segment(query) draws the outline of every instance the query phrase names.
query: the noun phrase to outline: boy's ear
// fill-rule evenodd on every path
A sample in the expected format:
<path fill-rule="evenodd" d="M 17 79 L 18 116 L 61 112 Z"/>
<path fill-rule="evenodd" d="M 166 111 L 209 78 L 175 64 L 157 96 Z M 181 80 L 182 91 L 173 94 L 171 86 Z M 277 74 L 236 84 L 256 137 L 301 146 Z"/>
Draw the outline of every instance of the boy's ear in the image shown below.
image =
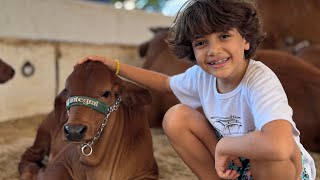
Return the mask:
<path fill-rule="evenodd" d="M 249 50 L 250 48 L 250 43 L 249 42 L 245 40 L 245 45 L 244 50 Z"/>

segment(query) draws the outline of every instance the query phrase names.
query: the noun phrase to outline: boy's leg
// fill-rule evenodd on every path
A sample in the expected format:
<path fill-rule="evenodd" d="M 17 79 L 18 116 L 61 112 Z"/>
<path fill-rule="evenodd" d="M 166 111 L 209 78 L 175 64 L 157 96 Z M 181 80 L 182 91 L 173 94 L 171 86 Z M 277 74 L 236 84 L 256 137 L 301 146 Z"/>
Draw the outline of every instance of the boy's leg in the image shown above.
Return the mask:
<path fill-rule="evenodd" d="M 205 117 L 200 112 L 185 105 L 179 104 L 174 106 L 168 110 L 164 117 L 163 124 L 163 128 L 171 144 L 175 150 L 182 159 L 188 166 L 200 179 L 205 180 L 209 180 L 219 179 L 216 173 L 214 163 L 214 154 L 216 145 L 218 141 L 214 130 L 210 124 Z"/>
<path fill-rule="evenodd" d="M 251 168 L 252 174 L 254 179 L 265 180 L 270 180 L 268 179 L 277 180 L 297 180 L 300 176 L 302 172 L 302 163 L 301 154 L 299 149 L 297 145 L 295 145 L 295 148 L 291 155 L 290 159 L 285 160 L 281 161 L 250 161 Z"/>

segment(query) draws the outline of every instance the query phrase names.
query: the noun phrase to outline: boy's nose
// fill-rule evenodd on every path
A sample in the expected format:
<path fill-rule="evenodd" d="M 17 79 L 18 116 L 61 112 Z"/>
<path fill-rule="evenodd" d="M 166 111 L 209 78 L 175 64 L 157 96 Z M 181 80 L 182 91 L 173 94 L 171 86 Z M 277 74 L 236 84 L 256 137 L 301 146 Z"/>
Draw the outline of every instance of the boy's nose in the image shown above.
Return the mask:
<path fill-rule="evenodd" d="M 207 56 L 213 56 L 214 54 L 212 50 L 210 48 L 207 53 Z"/>
<path fill-rule="evenodd" d="M 221 51 L 221 44 L 218 42 L 217 41 L 209 43 L 207 55 L 210 56 L 214 56 L 220 53 Z"/>
<path fill-rule="evenodd" d="M 215 45 L 213 45 L 209 46 L 207 54 L 209 56 L 214 56 L 220 53 L 221 49 L 221 46 L 217 44 Z"/>

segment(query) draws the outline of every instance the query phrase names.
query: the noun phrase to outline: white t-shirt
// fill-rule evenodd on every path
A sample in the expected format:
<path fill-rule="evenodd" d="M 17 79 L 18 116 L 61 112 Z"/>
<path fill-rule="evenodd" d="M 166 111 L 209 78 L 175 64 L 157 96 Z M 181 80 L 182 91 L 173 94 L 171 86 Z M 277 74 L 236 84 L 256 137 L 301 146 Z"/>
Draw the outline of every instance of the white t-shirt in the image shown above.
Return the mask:
<path fill-rule="evenodd" d="M 190 68 L 184 73 L 171 77 L 170 81 L 170 85 L 173 92 L 180 101 L 182 103 L 194 108 L 202 107 L 206 117 L 221 136 L 239 136 L 256 130 L 260 130 L 264 125 L 273 120 L 282 119 L 289 121 L 292 125 L 293 136 L 300 148 L 309 167 L 306 167 L 308 174 L 315 179 L 315 167 L 313 159 L 300 143 L 299 137 L 300 133 L 292 119 L 292 109 L 288 104 L 287 96 L 280 82 L 274 72 L 262 63 L 254 60 L 250 60 L 247 70 L 240 84 L 232 91 L 221 95 L 217 90 L 216 85 L 216 78 L 204 71 L 197 65 Z"/>

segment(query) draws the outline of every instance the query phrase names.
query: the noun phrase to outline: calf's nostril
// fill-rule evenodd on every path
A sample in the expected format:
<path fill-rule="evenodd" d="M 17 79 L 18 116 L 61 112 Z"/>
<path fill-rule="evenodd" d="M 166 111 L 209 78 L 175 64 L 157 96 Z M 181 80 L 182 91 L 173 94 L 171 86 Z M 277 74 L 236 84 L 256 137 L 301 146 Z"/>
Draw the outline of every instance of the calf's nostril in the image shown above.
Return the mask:
<path fill-rule="evenodd" d="M 64 129 L 65 134 L 69 134 L 69 130 L 68 132 L 69 127 L 70 126 L 66 125 L 65 124 Z"/>
<path fill-rule="evenodd" d="M 81 135 L 85 133 L 87 128 L 88 127 L 84 126 L 82 127 L 81 127 L 79 132 Z"/>
<path fill-rule="evenodd" d="M 87 127 L 84 125 L 65 125 L 64 127 L 64 131 L 67 139 L 70 141 L 81 141 L 85 134 Z"/>

